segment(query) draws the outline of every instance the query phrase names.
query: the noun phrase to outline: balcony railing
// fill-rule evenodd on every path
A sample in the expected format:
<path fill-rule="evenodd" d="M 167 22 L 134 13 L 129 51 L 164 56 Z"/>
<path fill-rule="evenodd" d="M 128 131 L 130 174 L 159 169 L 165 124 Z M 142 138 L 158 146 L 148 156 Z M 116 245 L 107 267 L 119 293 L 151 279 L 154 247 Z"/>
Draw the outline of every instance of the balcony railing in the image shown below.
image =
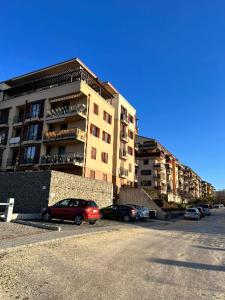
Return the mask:
<path fill-rule="evenodd" d="M 8 89 L 4 96 L 3 100 L 9 100 L 9 99 L 28 94 L 62 85 L 74 82 L 75 81 L 83 81 L 87 84 L 100 95 L 106 100 L 112 100 L 112 94 L 107 91 L 104 87 L 99 81 L 99 80 L 95 78 L 81 68 L 77 68 L 75 69 L 69 69 L 63 72 L 56 74 L 44 76 L 40 78 L 34 79 L 18 85 L 10 89 Z"/>
<path fill-rule="evenodd" d="M 38 160 L 40 160 L 36 157 L 34 158 L 30 158 L 24 157 L 25 158 L 21 158 L 18 164 L 19 165 L 31 165 L 38 164 Z M 8 159 L 7 162 L 7 167 L 14 167 L 16 165 L 17 161 L 16 159 Z"/>
<path fill-rule="evenodd" d="M 24 121 L 31 119 L 37 118 L 39 119 L 43 117 L 43 114 L 39 112 L 29 112 L 24 115 L 19 115 L 14 117 L 13 122 L 14 124 L 23 122 Z"/>
<path fill-rule="evenodd" d="M 156 169 L 164 169 L 164 164 L 160 163 L 156 163 L 158 164 L 154 164 L 153 167 Z"/>
<path fill-rule="evenodd" d="M 76 165 L 80 165 L 83 163 L 84 159 L 83 154 L 77 153 L 66 153 L 68 154 L 58 155 L 42 155 L 41 158 L 41 164 L 52 165 L 73 164 Z"/>
<path fill-rule="evenodd" d="M 121 168 L 118 169 L 118 173 L 120 177 L 128 177 L 128 169 L 125 169 L 121 167 Z"/>
<path fill-rule="evenodd" d="M 23 142 L 34 141 L 40 141 L 42 138 L 41 134 L 28 134 L 24 137 L 23 138 Z"/>
<path fill-rule="evenodd" d="M 128 136 L 127 132 L 121 131 L 120 136 L 121 140 L 123 140 L 127 142 L 128 142 Z"/>
<path fill-rule="evenodd" d="M 83 141 L 85 141 L 85 132 L 82 130 L 78 128 L 70 128 L 72 129 L 68 129 L 56 131 L 49 131 L 44 133 L 44 141 L 51 141 L 67 139 L 77 139 Z"/>
<path fill-rule="evenodd" d="M 65 117 L 72 114 L 73 115 L 80 115 L 85 116 L 86 114 L 86 105 L 82 104 L 72 104 L 74 105 L 69 105 L 53 108 L 49 111 L 47 113 L 47 119 L 52 119 L 60 117 Z"/>
<path fill-rule="evenodd" d="M 120 119 L 122 119 L 120 120 L 126 124 L 129 124 L 128 116 L 126 114 L 122 113 L 121 114 Z"/>
<path fill-rule="evenodd" d="M 10 145 L 15 144 L 19 144 L 20 142 L 20 136 L 16 137 L 11 137 L 9 141 L 9 143 Z"/>
<path fill-rule="evenodd" d="M 121 149 L 119 150 L 120 158 L 127 158 L 127 151 L 125 149 Z"/>

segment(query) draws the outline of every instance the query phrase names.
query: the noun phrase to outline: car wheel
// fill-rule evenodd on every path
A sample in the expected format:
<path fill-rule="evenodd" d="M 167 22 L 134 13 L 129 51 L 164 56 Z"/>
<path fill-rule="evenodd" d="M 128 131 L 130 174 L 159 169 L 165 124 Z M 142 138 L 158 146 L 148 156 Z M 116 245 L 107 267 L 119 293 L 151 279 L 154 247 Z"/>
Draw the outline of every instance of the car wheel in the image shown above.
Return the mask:
<path fill-rule="evenodd" d="M 89 221 L 90 226 L 91 225 L 93 225 L 97 222 L 95 221 Z"/>
<path fill-rule="evenodd" d="M 51 221 L 51 216 L 47 211 L 43 216 L 44 221 L 47 222 Z"/>
<path fill-rule="evenodd" d="M 124 219 L 125 222 L 129 222 L 130 220 L 130 216 L 129 215 L 125 215 L 123 219 Z"/>
<path fill-rule="evenodd" d="M 83 220 L 82 216 L 81 216 L 78 215 L 74 217 L 74 221 L 75 225 L 76 225 L 80 226 L 82 224 Z"/>

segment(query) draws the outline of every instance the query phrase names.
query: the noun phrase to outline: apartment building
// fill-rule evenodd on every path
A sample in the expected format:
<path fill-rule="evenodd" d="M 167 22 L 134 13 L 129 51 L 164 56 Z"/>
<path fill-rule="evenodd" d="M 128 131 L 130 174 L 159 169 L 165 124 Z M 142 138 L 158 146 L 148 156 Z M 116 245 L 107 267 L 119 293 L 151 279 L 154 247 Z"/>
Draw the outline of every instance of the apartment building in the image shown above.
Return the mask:
<path fill-rule="evenodd" d="M 20 76 L 0 83 L 0 171 L 33 171 L 43 169 L 52 169 L 105 181 L 112 182 L 119 187 L 123 185 L 134 185 L 135 168 L 134 155 L 134 140 L 136 133 L 136 110 L 119 93 L 110 83 L 101 81 L 87 66 L 78 59 L 74 59 Z"/>
<path fill-rule="evenodd" d="M 136 169 L 136 173 L 138 181 L 136 186 L 157 190 L 161 195 L 172 194 L 177 196 L 176 201 L 184 200 L 188 201 L 189 200 L 199 199 L 213 194 L 214 189 L 212 185 L 201 180 L 200 176 L 189 167 L 182 164 L 178 159 L 156 140 L 147 137 L 137 136 L 136 141 L 136 158 L 138 162 Z"/>
<path fill-rule="evenodd" d="M 176 194 L 178 186 L 178 169 L 175 157 L 164 147 L 160 143 L 154 139 L 138 136 L 136 140 L 137 151 L 136 152 L 136 158 L 138 163 L 136 168 L 136 172 L 138 180 L 138 186 L 151 188 L 156 190 L 162 194 L 172 193 Z"/>

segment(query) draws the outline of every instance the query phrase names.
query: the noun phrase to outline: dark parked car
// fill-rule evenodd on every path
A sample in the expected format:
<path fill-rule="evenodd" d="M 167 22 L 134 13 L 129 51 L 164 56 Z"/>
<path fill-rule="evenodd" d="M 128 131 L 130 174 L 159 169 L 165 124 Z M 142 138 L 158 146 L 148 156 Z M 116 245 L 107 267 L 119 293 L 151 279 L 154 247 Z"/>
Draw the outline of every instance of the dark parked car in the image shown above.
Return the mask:
<path fill-rule="evenodd" d="M 129 205 L 113 205 L 100 209 L 100 213 L 102 218 L 108 219 L 112 219 L 123 220 L 126 222 L 133 220 L 135 220 L 137 216 L 137 210 L 133 207 Z"/>
<path fill-rule="evenodd" d="M 60 219 L 61 221 L 66 220 L 73 220 L 76 225 L 81 225 L 83 221 L 87 221 L 91 224 L 93 225 L 100 217 L 99 209 L 97 205 L 94 201 L 89 200 L 75 199 L 64 199 L 51 206 L 48 207 L 43 210 L 42 215 L 45 221 L 49 221 L 52 219 Z"/>
<path fill-rule="evenodd" d="M 201 218 L 206 216 L 205 215 L 205 214 L 202 207 L 198 206 L 196 207 L 200 213 Z"/>

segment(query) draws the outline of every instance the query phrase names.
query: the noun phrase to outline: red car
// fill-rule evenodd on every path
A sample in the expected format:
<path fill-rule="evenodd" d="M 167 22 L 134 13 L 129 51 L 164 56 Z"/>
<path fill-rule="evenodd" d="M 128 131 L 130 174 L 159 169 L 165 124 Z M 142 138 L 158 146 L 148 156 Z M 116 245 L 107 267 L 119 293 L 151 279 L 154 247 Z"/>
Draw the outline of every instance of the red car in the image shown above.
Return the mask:
<path fill-rule="evenodd" d="M 97 223 L 95 222 L 100 219 L 100 215 L 98 206 L 97 205 L 94 201 L 89 200 L 75 199 L 65 199 L 58 202 L 52 206 L 50 206 L 43 210 L 42 215 L 45 221 L 49 221 L 52 219 L 60 219 L 61 221 L 66 220 L 72 220 L 77 225 L 81 225 L 83 221 L 86 221 L 93 225 L 93 224 Z"/>

